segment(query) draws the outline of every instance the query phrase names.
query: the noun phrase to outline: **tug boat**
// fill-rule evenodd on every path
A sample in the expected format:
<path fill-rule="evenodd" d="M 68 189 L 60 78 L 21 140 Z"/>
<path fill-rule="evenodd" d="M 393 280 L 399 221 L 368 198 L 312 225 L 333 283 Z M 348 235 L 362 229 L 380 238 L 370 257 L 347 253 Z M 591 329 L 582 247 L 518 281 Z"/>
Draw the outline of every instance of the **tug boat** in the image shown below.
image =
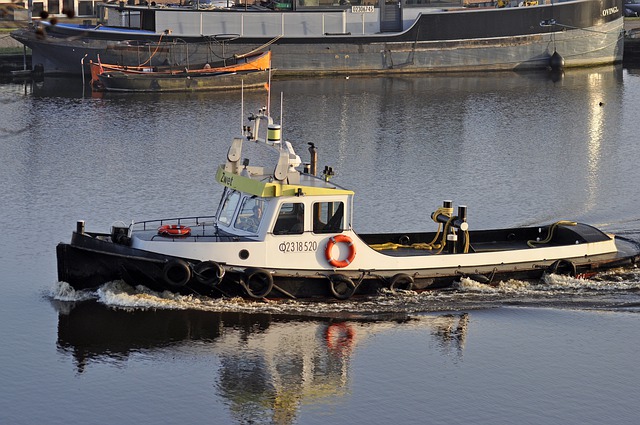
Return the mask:
<path fill-rule="evenodd" d="M 504 279 L 539 279 L 546 273 L 566 274 L 578 277 L 591 275 L 602 269 L 634 265 L 640 256 L 640 246 L 636 242 L 605 233 L 589 225 L 564 220 L 542 226 L 470 231 L 466 206 L 458 206 L 454 214 L 453 201 L 446 201 L 433 212 L 434 231 L 358 234 L 353 227 L 354 192 L 332 182 L 333 168 L 327 167 L 318 173 L 316 147 L 309 142 L 310 161 L 303 164 L 290 142 L 281 140 L 281 130 L 264 108 L 249 117 L 249 125 L 243 127 L 243 137 L 234 138 L 228 150 L 225 163 L 217 169 L 216 180 L 224 189 L 215 215 L 154 220 L 115 224 L 105 233 L 87 232 L 84 221 L 79 221 L 69 243 L 57 245 L 58 278 L 78 290 L 95 288 L 107 282 L 120 279 L 133 286 L 142 285 L 154 290 L 219 297 L 291 299 L 316 298 L 346 300 L 355 295 L 375 294 L 381 291 L 419 291 L 453 287 L 463 276 L 488 285 Z M 243 156 L 243 146 L 246 142 L 273 151 L 275 165 L 256 166 Z"/>

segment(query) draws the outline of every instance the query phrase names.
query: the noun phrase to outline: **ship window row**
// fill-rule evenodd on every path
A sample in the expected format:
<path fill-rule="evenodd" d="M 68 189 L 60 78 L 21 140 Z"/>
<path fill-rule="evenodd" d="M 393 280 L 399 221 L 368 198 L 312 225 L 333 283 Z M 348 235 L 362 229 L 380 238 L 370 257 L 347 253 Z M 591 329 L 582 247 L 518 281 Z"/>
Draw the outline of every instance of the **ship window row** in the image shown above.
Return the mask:
<path fill-rule="evenodd" d="M 316 202 L 312 204 L 311 212 L 313 220 L 312 229 L 313 233 L 341 233 L 344 229 L 344 202 L 332 201 L 330 202 Z M 302 234 L 304 231 L 305 215 L 305 205 L 302 203 L 283 203 L 280 208 L 273 230 L 274 235 L 281 235 Z"/>
<path fill-rule="evenodd" d="M 313 233 L 341 233 L 344 229 L 344 202 L 340 201 L 311 202 L 308 210 L 303 202 L 285 202 L 280 205 L 272 231 L 273 235 L 285 235 L 302 234 L 305 230 L 305 225 L 308 216 L 312 217 L 309 221 Z M 257 233 L 262 222 L 264 213 L 267 208 L 267 200 L 261 197 L 253 196 L 242 196 L 239 192 L 231 190 L 225 192 L 220 206 L 217 220 L 219 225 L 230 227 L 249 233 Z"/>
<path fill-rule="evenodd" d="M 376 8 L 380 7 L 379 0 L 279 0 L 270 2 L 271 7 L 276 10 L 286 10 L 312 8 L 338 8 L 343 9 L 350 6 L 372 6 Z M 400 0 L 403 7 L 422 7 L 426 6 L 439 7 L 452 7 L 475 6 L 480 4 L 491 5 L 497 4 L 499 0 L 455 0 L 451 1 L 445 0 Z M 62 14 L 65 3 L 61 0 L 46 0 L 44 1 L 33 1 L 32 6 L 32 16 L 39 16 L 41 12 L 46 11 L 53 15 Z M 79 0 L 74 8 L 76 16 L 91 17 L 100 17 L 100 0 Z M 128 5 L 149 5 L 156 2 L 145 0 L 127 0 Z M 221 6 L 224 2 L 208 0 L 201 0 L 202 8 L 206 8 L 209 3 Z M 245 5 L 245 0 L 229 0 L 228 5 Z M 25 7 L 25 1 L 13 2 L 20 7 Z M 386 4 L 397 3 L 397 0 L 385 0 Z M 259 2 L 251 0 L 246 0 L 247 5 Z M 188 4 L 187 0 L 175 4 Z M 162 0 L 157 3 L 162 4 L 167 2 Z M 0 13 L 0 21 L 3 18 Z"/>
<path fill-rule="evenodd" d="M 322 8 L 326 8 L 350 6 L 372 6 L 376 8 L 380 7 L 378 0 L 295 0 L 295 8 L 297 9 L 318 7 Z M 468 0 L 454 0 L 450 1 L 446 0 L 400 0 L 403 7 L 410 6 L 455 7 L 460 7 L 472 2 Z M 292 9 L 292 3 L 287 1 L 278 1 L 276 9 L 281 10 L 288 10 Z M 385 4 L 397 4 L 398 0 L 386 0 Z M 487 0 L 486 3 L 492 3 L 492 0 Z"/>
<path fill-rule="evenodd" d="M 345 7 L 356 6 L 372 6 L 376 8 L 380 7 L 379 0 L 280 0 L 273 3 L 272 8 L 276 10 L 290 10 L 294 9 L 299 10 L 307 8 L 321 8 L 325 9 L 336 8 L 344 9 Z M 453 7 L 476 6 L 480 3 L 490 5 L 498 4 L 498 0 L 455 0 L 451 1 L 443 0 L 401 0 L 402 7 L 410 7 L 414 6 L 419 7 L 429 6 L 434 7 Z M 46 0 L 32 2 L 32 16 L 39 16 L 44 10 L 50 14 L 57 15 L 63 13 L 64 5 L 62 0 Z M 90 17 L 100 17 L 100 0 L 79 0 L 74 8 L 75 16 Z M 137 5 L 148 5 L 152 3 L 151 1 L 139 0 L 134 0 L 132 3 L 130 0 L 126 3 Z M 245 0 L 229 0 L 228 5 L 244 5 Z M 22 1 L 14 3 L 24 8 L 25 2 Z M 206 9 L 208 1 L 202 1 L 202 7 Z M 396 0 L 386 0 L 386 4 L 398 2 Z M 256 3 L 251 0 L 245 2 L 249 5 Z M 160 1 L 158 4 L 166 2 Z M 2 17 L 0 14 L 0 21 Z"/>

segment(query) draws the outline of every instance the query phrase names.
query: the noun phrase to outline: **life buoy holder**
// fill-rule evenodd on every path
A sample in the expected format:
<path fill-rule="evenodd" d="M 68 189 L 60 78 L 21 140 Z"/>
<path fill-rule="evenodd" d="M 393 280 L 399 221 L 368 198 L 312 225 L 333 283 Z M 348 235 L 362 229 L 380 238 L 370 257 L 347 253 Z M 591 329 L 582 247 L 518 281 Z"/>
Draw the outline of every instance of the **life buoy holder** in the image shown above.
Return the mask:
<path fill-rule="evenodd" d="M 325 339 L 328 350 L 339 352 L 352 349 L 354 342 L 355 332 L 351 326 L 343 322 L 338 323 L 333 323 L 328 326 L 325 332 Z"/>
<path fill-rule="evenodd" d="M 161 236 L 188 236 L 191 232 L 191 228 L 186 226 L 178 225 L 173 225 L 163 225 L 158 228 L 158 234 Z"/>
<path fill-rule="evenodd" d="M 325 256 L 330 265 L 337 268 L 343 268 L 347 266 L 353 262 L 355 258 L 356 252 L 355 246 L 352 240 L 349 236 L 343 235 L 338 235 L 330 238 L 327 244 L 325 251 Z M 332 248 L 338 243 L 347 243 L 349 251 L 347 257 L 343 260 L 337 260 L 332 257 Z"/>

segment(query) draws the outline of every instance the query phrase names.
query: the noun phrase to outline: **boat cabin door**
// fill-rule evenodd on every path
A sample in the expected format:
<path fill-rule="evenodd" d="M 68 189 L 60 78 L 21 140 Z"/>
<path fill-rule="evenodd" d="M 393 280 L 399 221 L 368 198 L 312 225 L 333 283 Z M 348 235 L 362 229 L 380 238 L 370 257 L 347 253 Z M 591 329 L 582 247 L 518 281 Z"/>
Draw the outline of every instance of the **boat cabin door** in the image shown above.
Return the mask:
<path fill-rule="evenodd" d="M 397 32 L 403 30 L 402 19 L 402 0 L 380 0 L 380 30 L 383 32 Z"/>

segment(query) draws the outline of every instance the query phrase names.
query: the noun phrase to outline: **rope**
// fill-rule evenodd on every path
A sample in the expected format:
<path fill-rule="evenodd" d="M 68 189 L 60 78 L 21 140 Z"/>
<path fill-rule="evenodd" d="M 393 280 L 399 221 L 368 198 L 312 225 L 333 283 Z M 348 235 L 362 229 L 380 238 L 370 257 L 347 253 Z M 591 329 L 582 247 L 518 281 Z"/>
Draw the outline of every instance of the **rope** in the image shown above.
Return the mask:
<path fill-rule="evenodd" d="M 463 253 L 468 253 L 469 251 L 470 245 L 470 241 L 469 234 L 468 230 L 463 231 L 463 232 L 465 239 L 465 243 L 463 249 Z"/>
<path fill-rule="evenodd" d="M 576 226 L 577 222 L 565 220 L 562 220 L 550 225 L 547 237 L 543 240 L 539 241 L 535 240 L 531 240 L 527 241 L 527 245 L 532 248 L 539 244 L 547 244 L 553 239 L 553 235 L 555 230 L 559 225 L 570 226 Z"/>
<path fill-rule="evenodd" d="M 408 248 L 420 250 L 430 250 L 439 249 L 438 253 L 441 252 L 446 242 L 445 238 L 443 238 L 444 242 L 441 244 L 436 243 L 442 231 L 442 224 L 436 220 L 436 217 L 441 214 L 449 217 L 448 223 L 450 222 L 453 212 L 453 208 L 439 207 L 431 216 L 432 220 L 438 224 L 438 229 L 432 241 L 428 243 L 422 242 L 409 245 L 397 244 L 393 242 L 389 242 L 380 244 L 374 244 L 370 245 L 371 248 L 378 251 L 402 248 Z"/>
<path fill-rule="evenodd" d="M 408 245 L 399 244 L 392 242 L 368 245 L 373 249 L 378 251 L 387 250 L 394 250 L 400 248 L 407 248 L 419 250 L 438 250 L 435 254 L 440 254 L 446 245 L 447 241 L 446 238 L 453 219 L 453 208 L 440 207 L 431 216 L 434 221 L 438 223 L 438 229 L 432 241 L 428 243 L 422 242 Z M 463 253 L 469 253 L 470 241 L 468 230 L 464 231 L 465 242 L 463 250 Z M 443 232 L 442 223 L 438 222 L 436 217 L 441 214 L 450 218 L 446 223 Z M 441 243 L 436 243 L 441 233 L 442 233 Z"/>
<path fill-rule="evenodd" d="M 278 40 L 283 37 L 283 35 L 279 35 L 274 38 L 268 42 L 260 46 L 253 50 L 243 54 L 239 55 L 235 55 L 237 59 L 238 58 L 242 58 L 252 54 L 261 50 L 269 46 Z"/>
<path fill-rule="evenodd" d="M 446 208 L 444 207 L 439 207 L 431 216 L 433 221 L 437 223 L 436 217 L 441 214 L 446 216 L 448 217 L 452 217 L 453 213 L 453 207 Z"/>
<path fill-rule="evenodd" d="M 159 48 L 163 37 L 164 37 L 165 33 L 161 33 L 161 34 L 156 47 L 155 49 L 148 59 L 144 62 L 139 65 L 139 66 L 143 66 L 151 61 L 152 57 L 156 54 Z"/>
<path fill-rule="evenodd" d="M 431 250 L 440 248 L 440 244 L 424 243 L 426 242 L 419 243 L 415 243 L 408 245 L 399 244 L 392 242 L 388 242 L 386 243 L 368 245 L 373 249 L 378 251 L 387 250 L 394 250 L 399 248 L 403 248 L 421 250 Z"/>

